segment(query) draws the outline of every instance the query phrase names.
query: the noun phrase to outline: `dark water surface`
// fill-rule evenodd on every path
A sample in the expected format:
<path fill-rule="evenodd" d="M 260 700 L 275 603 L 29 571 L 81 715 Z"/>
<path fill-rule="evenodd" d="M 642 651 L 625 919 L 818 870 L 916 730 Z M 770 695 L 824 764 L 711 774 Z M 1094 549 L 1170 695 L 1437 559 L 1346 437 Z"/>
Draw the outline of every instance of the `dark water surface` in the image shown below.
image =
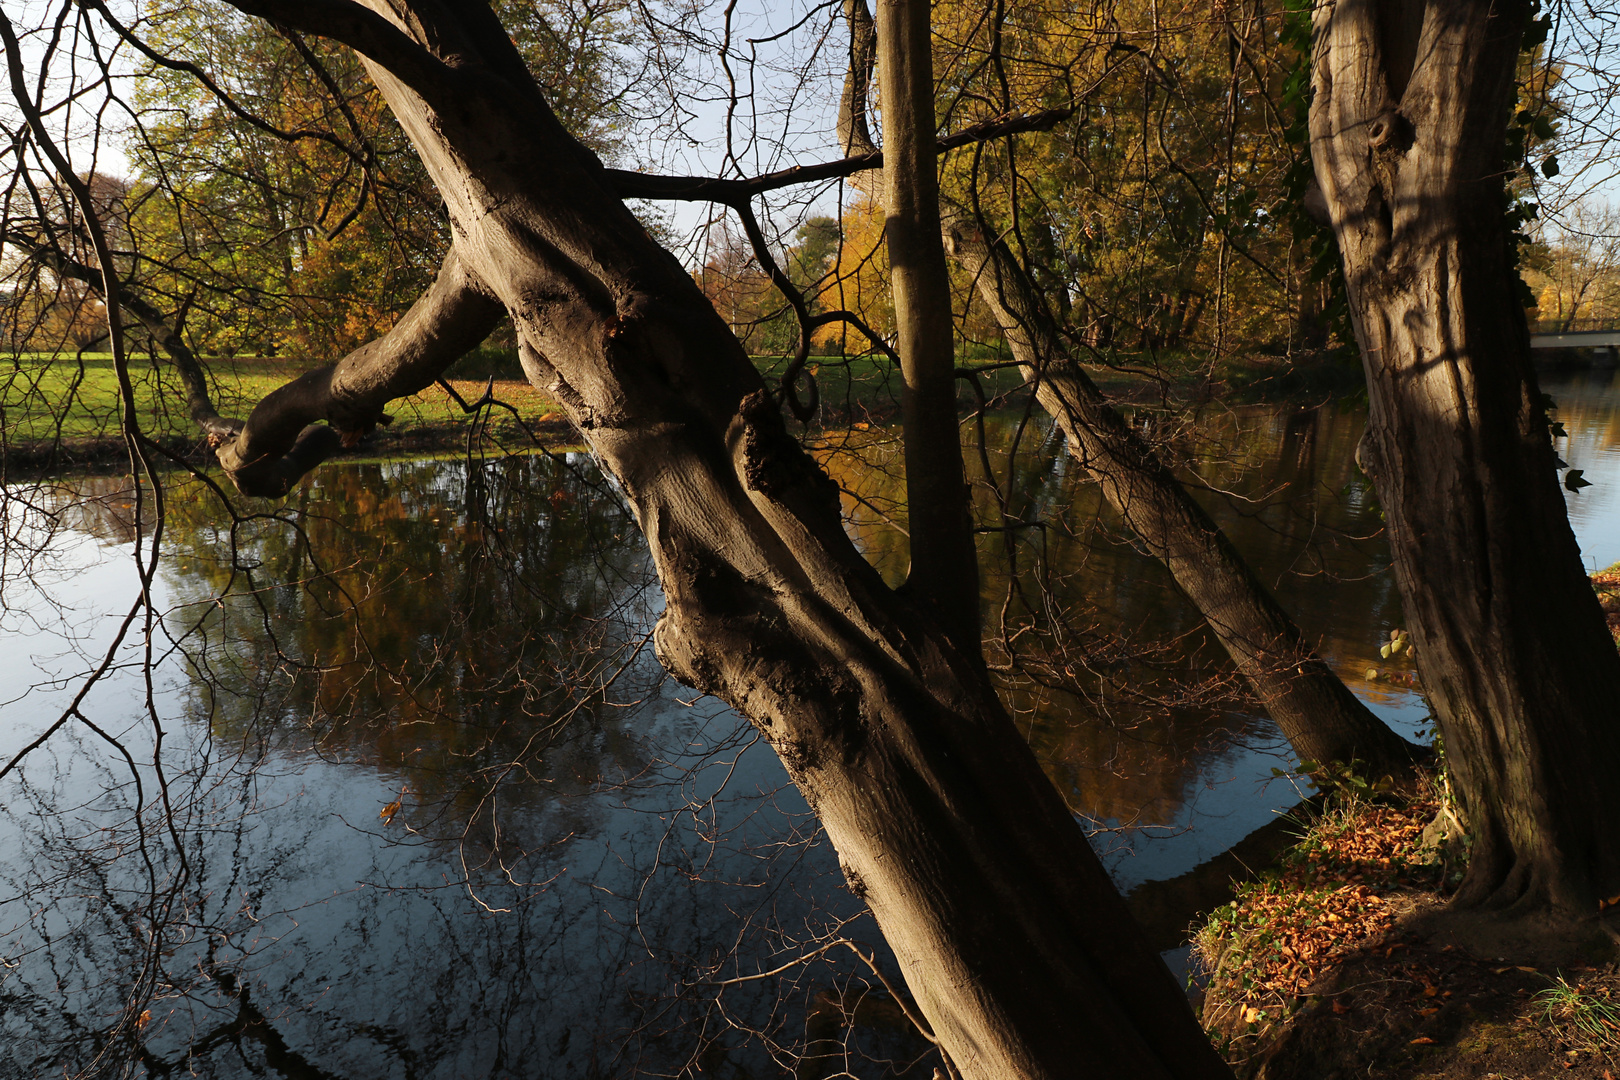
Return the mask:
<path fill-rule="evenodd" d="M 818 995 L 880 985 L 849 946 L 772 978 L 729 983 L 847 938 L 893 975 L 880 935 L 843 887 L 835 857 L 774 757 L 730 710 L 663 679 L 647 641 L 662 602 L 635 524 L 586 456 L 329 465 L 284 503 L 233 522 L 202 483 L 171 481 L 150 626 L 139 619 L 71 720 L 0 787 L 0 1076 L 96 1075 L 348 1077 L 779 1075 Z M 1122 887 L 1183 873 L 1300 799 L 1295 784 L 1271 776 L 1292 759 L 1271 726 L 1241 699 L 1163 569 L 1137 551 L 1045 425 L 1007 414 L 987 421 L 978 492 L 986 613 L 1009 702 L 1072 808 L 1097 824 L 1096 842 Z M 1403 734 L 1418 735 L 1428 717 L 1411 665 L 1378 659 L 1380 641 L 1402 621 L 1373 496 L 1351 462 L 1364 413 L 1335 405 L 1209 411 L 1184 436 L 1135 418 L 1181 450 L 1206 503 L 1353 689 Z M 138 595 L 129 492 L 123 482 L 89 480 L 10 493 L 0 601 L 0 750 L 8 759 L 65 712 Z M 1600 373 L 1548 385 L 1569 435 L 1559 452 L 1595 484 L 1568 499 L 1591 569 L 1620 560 L 1620 391 Z M 829 433 L 819 453 L 843 485 L 853 534 L 892 581 L 904 573 L 897 456 L 880 429 Z M 844 1033 L 855 1075 L 896 1074 L 926 1049 L 878 1012 Z"/>

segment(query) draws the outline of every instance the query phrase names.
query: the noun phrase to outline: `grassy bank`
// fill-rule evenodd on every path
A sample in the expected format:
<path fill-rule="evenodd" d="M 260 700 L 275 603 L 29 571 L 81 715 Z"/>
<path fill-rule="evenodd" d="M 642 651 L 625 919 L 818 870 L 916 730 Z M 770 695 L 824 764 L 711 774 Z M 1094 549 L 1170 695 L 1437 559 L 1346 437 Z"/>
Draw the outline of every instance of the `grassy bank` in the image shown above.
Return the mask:
<path fill-rule="evenodd" d="M 60 452 L 62 459 L 84 459 L 123 454 L 122 407 L 116 373 L 110 357 L 91 355 L 81 358 L 13 358 L 0 372 L 0 432 L 9 451 L 21 456 Z M 198 443 L 201 434 L 186 412 L 185 395 L 171 365 L 141 359 L 129 365 L 139 427 L 144 434 L 167 445 Z M 466 439 L 466 412 L 450 394 L 437 385 L 391 404 L 387 440 L 403 449 L 457 445 Z M 243 417 L 268 393 L 319 363 L 315 361 L 226 358 L 206 362 L 214 404 L 222 415 Z M 522 379 L 497 380 L 492 396 L 512 408 L 494 408 L 489 415 L 491 433 L 506 440 L 524 438 L 523 426 L 554 433 L 558 426 L 555 402 Z M 483 394 L 486 382 L 469 378 L 451 378 L 450 385 L 469 404 Z"/>
<path fill-rule="evenodd" d="M 122 459 L 121 404 L 114 365 L 106 353 L 75 356 L 24 355 L 0 358 L 0 437 L 11 461 L 48 468 L 64 462 Z M 1214 396 L 1322 395 L 1348 386 L 1342 364 L 1322 360 L 1315 368 L 1262 358 L 1229 361 L 1215 369 L 1180 354 L 1117 357 L 1119 368 L 1095 368 L 1096 379 L 1123 402 L 1158 402 L 1166 394 L 1185 401 Z M 503 446 L 530 441 L 527 431 L 542 431 L 552 445 L 574 440 L 553 401 L 524 380 L 512 350 L 481 349 L 455 364 L 447 380 L 465 402 L 476 400 L 493 377 L 495 398 L 509 406 L 490 411 L 485 433 Z M 900 377 L 886 356 L 813 356 L 806 368 L 815 380 L 821 422 L 830 425 L 886 421 L 899 413 Z M 394 423 L 374 441 L 377 452 L 398 453 L 453 449 L 466 443 L 467 423 L 461 404 L 437 385 L 390 405 Z M 145 435 L 177 450 L 196 447 L 201 437 L 186 413 L 184 393 L 170 363 L 144 355 L 129 364 L 138 424 Z M 267 394 L 321 361 L 274 358 L 214 358 L 205 362 L 216 406 L 223 415 L 243 417 Z M 958 382 L 959 398 L 964 411 L 984 400 L 993 405 L 1016 400 L 1023 381 L 1017 369 L 1001 361 L 962 358 L 959 368 L 977 373 Z M 786 357 L 762 356 L 753 358 L 769 383 L 775 386 L 787 364 Z M 801 384 L 801 400 L 809 402 L 809 386 Z"/>
<path fill-rule="evenodd" d="M 1620 1066 L 1620 977 L 1611 952 L 1599 946 L 1549 961 L 1541 944 L 1494 940 L 1450 941 L 1437 917 L 1461 867 L 1430 826 L 1441 806 L 1434 797 L 1423 796 L 1396 801 L 1341 801 L 1316 820 L 1301 823 L 1302 840 L 1275 868 L 1241 889 L 1236 901 L 1216 911 L 1195 937 L 1195 952 L 1207 971 L 1201 1006 L 1206 1028 L 1242 1077 L 1383 1078 L 1390 1080 L 1551 1077 L 1611 1080 Z"/>

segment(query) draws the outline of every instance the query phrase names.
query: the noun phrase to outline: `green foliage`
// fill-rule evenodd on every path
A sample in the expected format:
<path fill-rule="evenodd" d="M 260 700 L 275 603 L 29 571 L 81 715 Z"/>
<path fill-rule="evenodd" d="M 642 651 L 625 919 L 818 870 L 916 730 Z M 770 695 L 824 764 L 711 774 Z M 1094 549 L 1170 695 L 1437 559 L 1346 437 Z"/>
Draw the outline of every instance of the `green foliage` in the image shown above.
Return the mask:
<path fill-rule="evenodd" d="M 1372 779 L 1363 773 L 1366 763 L 1358 759 L 1347 762 L 1328 762 L 1300 761 L 1290 772 L 1274 767 L 1271 775 L 1280 778 L 1306 774 L 1317 790 L 1333 792 L 1341 798 L 1351 799 L 1362 798 L 1391 791 L 1394 787 L 1394 780 L 1388 775 Z"/>
<path fill-rule="evenodd" d="M 149 43 L 169 56 L 203 69 L 232 100 L 229 106 L 186 73 L 153 64 L 140 72 L 135 99 L 139 121 L 125 148 L 136 170 L 129 223 L 134 279 L 143 295 L 181 323 L 198 352 L 334 358 L 387 330 L 430 282 L 450 242 L 441 200 L 416 154 L 353 52 L 245 17 L 223 4 L 204 2 L 150 8 L 140 30 Z M 496 6 L 562 123 L 595 150 L 611 156 L 617 146 L 619 67 L 625 42 L 624 0 L 510 0 Z"/>

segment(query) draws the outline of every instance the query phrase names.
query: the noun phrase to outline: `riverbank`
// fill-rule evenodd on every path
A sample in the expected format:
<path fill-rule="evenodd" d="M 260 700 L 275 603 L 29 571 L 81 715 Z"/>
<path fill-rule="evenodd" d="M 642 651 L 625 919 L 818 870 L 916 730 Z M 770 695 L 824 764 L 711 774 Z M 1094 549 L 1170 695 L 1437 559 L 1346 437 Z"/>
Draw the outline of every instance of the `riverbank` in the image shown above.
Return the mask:
<path fill-rule="evenodd" d="M 117 374 L 108 354 L 75 356 L 17 356 L 0 375 L 0 431 L 9 461 L 23 467 L 114 463 L 128 457 L 121 431 L 122 410 Z M 1360 368 L 1336 358 L 1233 357 L 1213 366 L 1181 354 L 1121 355 L 1091 369 L 1095 380 L 1124 406 L 1194 404 L 1218 398 L 1236 402 L 1359 393 Z M 480 399 L 488 385 L 497 404 L 488 412 L 487 431 L 501 444 L 519 441 L 558 412 L 556 403 L 524 379 L 514 353 L 480 349 L 454 365 L 447 380 L 454 396 L 437 384 L 391 405 L 394 422 L 375 439 L 379 452 L 448 451 L 466 445 L 465 404 Z M 800 380 L 800 402 L 815 406 L 822 424 L 884 423 L 898 414 L 899 376 L 885 356 L 812 357 L 806 367 L 816 386 Z M 129 364 L 137 422 L 144 435 L 176 453 L 188 453 L 200 443 L 198 431 L 186 412 L 184 391 L 170 363 L 141 356 Z M 322 362 L 312 358 L 217 357 L 204 360 L 215 406 L 222 415 L 242 417 L 271 391 Z M 964 409 L 1017 403 L 1024 384 L 1020 372 L 1005 359 L 963 357 L 958 395 Z M 787 357 L 755 356 L 761 373 L 774 385 L 787 365 Z M 546 434 L 572 440 L 564 423 Z"/>
<path fill-rule="evenodd" d="M 117 376 L 109 356 L 89 356 L 35 362 L 19 361 L 6 378 L 0 378 L 0 407 L 7 469 L 21 474 L 123 465 L 129 458 L 120 423 L 122 412 Z M 368 438 L 361 452 L 384 456 L 436 454 L 465 450 L 469 444 L 486 453 L 568 447 L 578 438 L 551 399 L 523 379 L 453 378 L 446 380 L 453 394 L 438 384 L 390 404 L 391 423 Z M 130 373 L 140 432 L 167 456 L 196 466 L 212 460 L 199 430 L 186 413 L 184 392 L 169 364 L 132 363 Z M 218 358 L 206 362 L 216 409 L 224 416 L 246 416 L 258 400 L 319 363 L 313 360 Z M 481 399 L 488 388 L 490 398 L 474 431 L 466 407 Z"/>
<path fill-rule="evenodd" d="M 1616 642 L 1617 647 L 1620 647 L 1620 561 L 1591 576 L 1593 584 L 1598 593 L 1601 605 L 1605 614 L 1609 629 Z"/>
<path fill-rule="evenodd" d="M 1620 1069 L 1620 971 L 1609 948 L 1551 959 L 1523 945 L 1449 941 L 1435 916 L 1460 878 L 1461 858 L 1434 826 L 1441 802 L 1428 794 L 1396 802 L 1344 801 L 1301 826 L 1302 839 L 1275 868 L 1239 890 L 1238 899 L 1215 912 L 1195 937 L 1195 953 L 1205 973 L 1199 997 L 1204 1024 L 1240 1077 L 1399 1080 L 1512 1080 L 1547 1077 L 1611 1080 Z"/>

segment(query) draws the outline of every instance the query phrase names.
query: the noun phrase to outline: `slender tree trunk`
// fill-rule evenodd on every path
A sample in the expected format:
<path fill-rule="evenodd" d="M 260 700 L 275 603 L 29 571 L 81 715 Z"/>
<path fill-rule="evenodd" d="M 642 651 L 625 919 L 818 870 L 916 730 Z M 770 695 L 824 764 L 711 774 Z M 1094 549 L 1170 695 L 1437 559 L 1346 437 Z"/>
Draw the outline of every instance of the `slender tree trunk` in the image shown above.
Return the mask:
<path fill-rule="evenodd" d="M 950 636 L 971 656 L 980 652 L 980 628 L 977 559 L 970 523 L 970 506 L 961 457 L 956 398 L 954 331 L 947 265 L 940 237 L 929 0 L 877 0 L 878 67 L 883 106 L 886 241 L 903 378 L 902 400 L 911 563 L 907 586 L 935 605 Z"/>
<path fill-rule="evenodd" d="M 441 322 L 493 299 L 512 315 L 528 375 L 557 399 L 622 486 L 646 535 L 668 601 L 654 636 L 660 658 L 680 679 L 732 702 L 774 746 L 835 844 L 851 888 L 871 906 L 939 1040 L 966 1077 L 1228 1077 L 1165 967 L 1147 946 L 1082 834 L 975 664 L 964 660 L 926 608 L 886 588 L 843 531 L 835 486 L 787 433 L 758 373 L 680 264 L 656 246 L 612 192 L 601 164 L 563 132 L 489 9 L 420 1 L 377 8 L 243 0 L 238 7 L 355 46 L 447 201 L 464 287 L 445 289 Z M 253 419 L 232 448 L 237 459 L 254 462 L 289 442 L 288 427 Z M 403 336 L 367 360 L 385 376 Z M 334 400 L 334 407 L 363 416 L 370 400 Z"/>
<path fill-rule="evenodd" d="M 1342 0 L 1316 8 L 1311 129 L 1314 164 L 1343 256 L 1350 304 L 1372 403 L 1359 458 L 1377 484 L 1408 620 L 1473 841 L 1471 863 L 1457 904 L 1591 919 L 1599 897 L 1620 893 L 1620 802 L 1612 794 L 1620 757 L 1620 661 L 1584 572 L 1560 491 L 1504 221 L 1504 145 L 1522 33 L 1532 13 L 1526 0 L 1431 0 L 1427 4 Z"/>
<path fill-rule="evenodd" d="M 1205 620 L 1301 759 L 1318 763 L 1362 761 L 1374 775 L 1399 774 L 1410 768 L 1415 750 L 1371 713 L 1312 650 L 1297 627 L 1214 522 L 1146 442 L 1131 430 L 1064 347 L 1058 330 L 1026 272 L 1002 240 L 988 240 L 965 213 L 950 217 L 947 233 L 950 252 L 975 280 L 979 293 L 1001 327 L 1026 378 L 1036 386 L 1036 398 L 1062 428 L 1070 451 L 1099 484 L 1105 497 L 1154 556 L 1162 561 Z"/>

